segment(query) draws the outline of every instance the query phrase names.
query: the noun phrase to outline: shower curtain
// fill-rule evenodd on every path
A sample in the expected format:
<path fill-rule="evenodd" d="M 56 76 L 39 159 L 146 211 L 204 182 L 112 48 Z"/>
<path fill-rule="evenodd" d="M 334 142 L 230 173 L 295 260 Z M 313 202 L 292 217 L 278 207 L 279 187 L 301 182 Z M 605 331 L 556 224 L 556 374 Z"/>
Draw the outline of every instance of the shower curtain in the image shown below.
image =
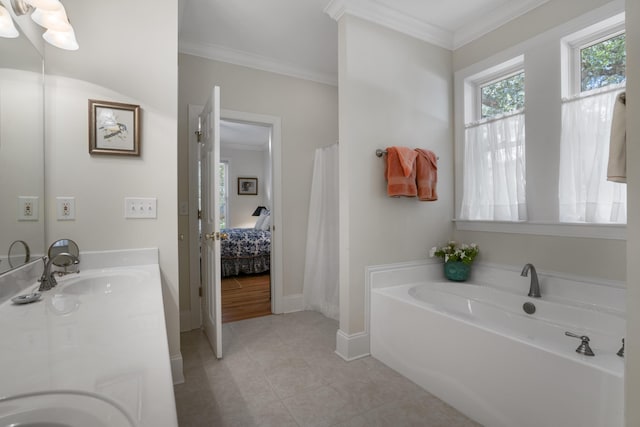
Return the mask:
<path fill-rule="evenodd" d="M 319 311 L 328 317 L 338 320 L 339 316 L 338 257 L 338 144 L 318 149 L 315 152 L 309 212 L 303 290 L 305 305 L 305 310 L 312 310 Z"/>

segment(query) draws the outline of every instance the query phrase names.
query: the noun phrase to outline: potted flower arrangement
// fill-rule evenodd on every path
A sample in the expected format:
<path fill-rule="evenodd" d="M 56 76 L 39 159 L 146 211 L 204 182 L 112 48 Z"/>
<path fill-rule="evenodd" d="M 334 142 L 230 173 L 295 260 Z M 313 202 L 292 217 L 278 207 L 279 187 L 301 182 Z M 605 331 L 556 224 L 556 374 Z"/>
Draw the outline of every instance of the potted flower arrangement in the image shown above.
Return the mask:
<path fill-rule="evenodd" d="M 430 251 L 430 257 L 436 256 L 444 260 L 444 273 L 446 278 L 453 281 L 465 281 L 469 277 L 471 265 L 476 257 L 479 253 L 479 247 L 475 243 L 458 245 L 456 241 L 449 241 L 444 247 L 433 247 Z"/>

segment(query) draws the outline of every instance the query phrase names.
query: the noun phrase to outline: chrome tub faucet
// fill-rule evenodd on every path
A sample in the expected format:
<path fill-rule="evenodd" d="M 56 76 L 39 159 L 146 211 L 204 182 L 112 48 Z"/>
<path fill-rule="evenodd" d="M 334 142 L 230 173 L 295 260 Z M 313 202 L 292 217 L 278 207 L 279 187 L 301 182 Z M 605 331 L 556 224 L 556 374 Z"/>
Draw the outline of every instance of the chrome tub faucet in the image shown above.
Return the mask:
<path fill-rule="evenodd" d="M 531 276 L 530 289 L 528 295 L 529 297 L 540 298 L 541 296 L 540 290 L 537 273 L 534 266 L 530 262 L 524 265 L 520 276 L 527 277 L 530 270 L 531 272 Z"/>

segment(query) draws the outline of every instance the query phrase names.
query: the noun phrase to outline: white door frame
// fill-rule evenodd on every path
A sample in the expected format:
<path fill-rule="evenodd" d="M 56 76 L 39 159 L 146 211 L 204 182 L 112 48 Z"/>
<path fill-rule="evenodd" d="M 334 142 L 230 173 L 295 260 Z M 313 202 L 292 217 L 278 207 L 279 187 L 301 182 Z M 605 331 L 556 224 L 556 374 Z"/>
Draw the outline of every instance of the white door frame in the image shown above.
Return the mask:
<path fill-rule="evenodd" d="M 278 314 L 283 312 L 282 304 L 283 292 L 282 200 L 281 149 L 281 117 L 221 109 L 220 119 L 271 126 L 271 148 L 272 188 L 272 226 L 271 289 L 271 312 Z M 189 262 L 191 322 L 190 329 L 198 329 L 201 324 L 200 301 L 199 291 L 200 283 L 200 267 L 197 207 L 198 153 L 198 147 L 196 133 L 198 123 L 197 119 L 203 107 L 198 105 L 189 105 L 189 247 L 190 253 Z"/>

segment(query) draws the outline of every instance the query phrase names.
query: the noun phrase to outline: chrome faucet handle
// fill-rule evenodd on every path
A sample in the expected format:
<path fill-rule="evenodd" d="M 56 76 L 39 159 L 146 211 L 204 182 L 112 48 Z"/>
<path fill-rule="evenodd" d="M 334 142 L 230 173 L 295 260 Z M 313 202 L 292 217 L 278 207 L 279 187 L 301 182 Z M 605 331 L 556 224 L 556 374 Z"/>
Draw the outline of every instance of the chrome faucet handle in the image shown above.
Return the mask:
<path fill-rule="evenodd" d="M 622 338 L 622 346 L 618 352 L 616 354 L 620 357 L 624 357 L 625 345 L 625 340 L 626 339 Z"/>
<path fill-rule="evenodd" d="M 581 343 L 575 351 L 580 354 L 587 356 L 596 356 L 592 350 L 589 345 L 590 340 L 588 336 L 584 335 L 582 336 L 566 331 L 564 335 L 571 337 L 581 339 Z"/>
<path fill-rule="evenodd" d="M 44 291 L 49 290 L 56 286 L 57 282 L 55 278 L 55 272 L 51 272 L 48 277 L 44 273 L 38 281 L 42 284 L 39 287 L 38 291 Z"/>
<path fill-rule="evenodd" d="M 51 272 L 51 267 L 54 262 L 57 258 L 64 258 L 70 260 L 69 264 L 74 263 L 77 258 L 73 255 L 65 252 L 61 252 L 48 258 L 49 259 L 43 258 L 43 261 L 45 261 L 45 265 L 43 273 L 39 281 L 40 283 L 39 291 L 44 291 L 49 290 L 57 285 L 57 282 L 55 278 L 55 272 Z"/>

